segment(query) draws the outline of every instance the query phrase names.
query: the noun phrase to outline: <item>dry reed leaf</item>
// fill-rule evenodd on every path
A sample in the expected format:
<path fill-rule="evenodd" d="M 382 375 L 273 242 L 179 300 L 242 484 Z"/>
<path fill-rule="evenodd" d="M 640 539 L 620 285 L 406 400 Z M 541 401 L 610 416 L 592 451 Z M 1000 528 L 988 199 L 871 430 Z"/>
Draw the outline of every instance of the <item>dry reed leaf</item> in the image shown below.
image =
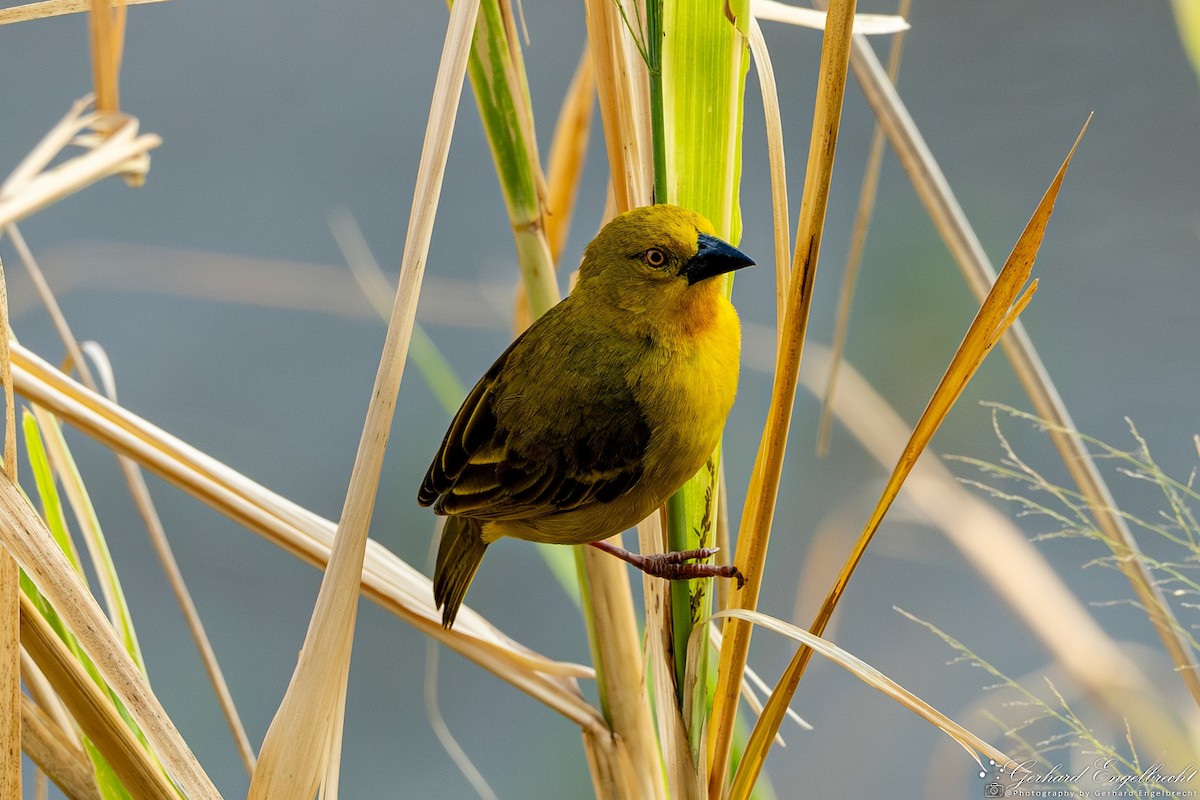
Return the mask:
<path fill-rule="evenodd" d="M 584 731 L 583 738 L 584 751 L 592 781 L 594 797 L 599 798 L 639 798 L 640 787 L 636 778 L 626 750 L 621 739 L 608 732 Z"/>
<path fill-rule="evenodd" d="M 821 30 L 825 28 L 826 16 L 824 12 L 813 9 L 789 5 L 775 0 L 751 0 L 751 12 L 756 19 L 768 20 Z M 911 28 L 902 11 L 900 15 L 856 14 L 853 23 L 853 33 L 863 35 L 878 35 L 900 33 Z"/>
<path fill-rule="evenodd" d="M 760 714 L 764 704 L 755 692 L 760 692 L 764 695 L 770 695 L 771 687 L 761 678 L 753 668 L 747 666 L 744 673 L 745 681 L 742 687 L 742 695 L 748 706 L 755 715 Z M 710 644 L 713 650 L 719 654 L 722 643 L 721 628 L 715 621 L 710 623 Z M 789 707 L 786 714 L 798 726 L 805 731 L 812 731 L 814 727 Z M 787 745 L 781 734 L 777 734 L 775 743 L 782 747 Z"/>
<path fill-rule="evenodd" d="M 111 4 L 109 0 L 92 0 L 88 23 L 97 111 L 104 116 L 119 113 L 119 73 L 124 41 L 125 15 L 125 1 L 121 0 Z"/>
<path fill-rule="evenodd" d="M 84 384 L 95 390 L 96 386 L 78 343 L 44 275 L 18 226 L 11 223 L 5 231 L 9 237 L 57 333 L 66 350 L 70 361 L 78 371 Z"/>
<path fill-rule="evenodd" d="M 757 611 L 732 609 L 715 614 L 714 618 L 735 617 L 796 640 L 803 646 L 820 654 L 937 727 L 957 742 L 980 764 L 979 754 L 985 755 L 999 763 L 1011 763 L 1006 755 L 944 715 L 872 666 L 846 651 L 804 629 Z M 736 783 L 730 795 L 731 800 L 743 800 L 750 795 L 751 786 L 740 792 Z"/>
<path fill-rule="evenodd" d="M 0 198 L 5 198 L 22 189 L 50 164 L 58 155 L 90 126 L 98 116 L 91 112 L 94 97 L 90 94 L 75 101 L 63 118 L 52 127 L 18 165 L 0 187 Z"/>
<path fill-rule="evenodd" d="M 791 267 L 790 232 L 782 120 L 776 82 L 770 55 L 757 19 L 753 17 L 750 21 L 748 41 L 759 80 L 764 109 L 770 176 L 776 274 L 776 320 L 777 342 L 782 337 Z"/>
<path fill-rule="evenodd" d="M 585 0 L 585 11 L 589 45 L 594 60 L 597 91 L 617 212 L 650 204 L 653 198 L 651 173 L 652 157 L 650 139 L 648 88 L 644 65 L 623 23 L 617 4 L 607 0 Z"/>
<path fill-rule="evenodd" d="M 100 751 L 128 790 L 140 800 L 179 800 L 177 790 L 160 765 L 141 743 L 114 706 L 109 697 L 99 688 L 76 658 L 47 623 L 30 600 L 21 594 L 21 640 L 33 659 L 54 686 L 83 731 Z M 192 787 L 180 780 L 185 797 L 221 797 L 209 783 L 206 788 Z M 143 731 L 163 763 L 170 764 L 174 759 L 166 748 L 158 749 L 152 731 L 144 727 Z M 127 707 L 135 719 L 139 719 L 138 711 L 127 703 Z M 78 635 L 80 628 L 72 628 L 82 645 L 86 638 Z M 7 500 L 10 493 L 6 488 L 1 494 Z M 97 658 L 96 663 L 104 674 L 104 668 Z M 54 603 L 56 610 L 61 610 L 59 603 Z"/>
<path fill-rule="evenodd" d="M 876 124 L 870 144 L 854 221 L 838 303 L 832 352 L 835 363 L 841 359 L 844 351 L 852 302 L 874 206 L 883 161 L 885 140 L 882 128 Z M 817 437 L 817 453 L 823 457 L 828 449 L 832 412 L 831 408 L 838 375 L 836 366 L 828 372 L 828 383 L 824 395 Z M 894 37 L 890 51 L 887 72 L 888 80 L 894 85 L 897 81 L 905 37 L 903 30 Z M 898 15 L 907 19 L 912 0 L 900 0 Z"/>
<path fill-rule="evenodd" d="M 825 30 L 812 129 L 788 303 L 772 390 L 772 399 L 747 494 L 734 561 L 747 578 L 744 587 L 732 591 L 729 602 L 732 607 L 753 609 L 757 604 L 795 393 L 797 376 L 804 341 L 840 121 L 855 4 L 854 0 L 834 3 Z M 710 720 L 708 763 L 710 798 L 720 797 L 723 789 L 743 671 L 746 663 L 752 627 L 734 617 L 726 621 L 717 683 Z"/>
<path fill-rule="evenodd" d="M 821 635 L 870 542 L 916 461 L 990 350 L 1028 302 L 1036 288 L 1036 280 L 1029 282 L 1031 271 L 1066 170 L 1079 142 L 1077 138 L 1012 251 L 992 290 L 983 303 L 926 407 L 901 455 L 873 512 L 809 629 L 815 635 Z M 802 647 L 796 654 L 776 686 L 747 743 L 734 784 L 734 795 L 749 792 L 764 764 L 769 747 L 808 663 L 812 650 Z"/>
<path fill-rule="evenodd" d="M 368 532 L 391 421 L 402 376 L 445 167 L 479 7 L 479 0 L 460 0 L 452 6 L 415 188 L 398 289 L 342 514 L 298 664 L 279 709 L 267 733 L 251 783 L 249 798 L 312 798 L 322 785 L 336 794 L 336 775 L 328 775 L 331 764 L 336 771 L 338 741 L 362 574 L 368 539 Z"/>
<path fill-rule="evenodd" d="M 101 119 L 101 114 L 87 111 L 90 102 L 86 99 L 75 103 L 71 110 L 44 138 L 0 187 L 0 228 L 6 227 L 110 175 L 144 174 L 149 165 L 148 151 L 161 144 L 161 138 L 154 134 L 139 134 L 137 119 L 125 116 L 103 137 L 84 137 L 76 139 L 78 134 Z M 86 151 L 48 170 L 48 165 L 72 140 L 86 147 Z"/>
<path fill-rule="evenodd" d="M 18 797 L 21 793 L 21 719 L 19 609 L 19 573 L 15 560 L 0 547 L 0 797 Z M 0 377 L 5 397 L 4 470 L 9 480 L 15 483 L 17 479 L 15 406 L 10 350 L 10 333 L 6 275 L 0 262 Z"/>
<path fill-rule="evenodd" d="M 57 16 L 85 12 L 93 9 L 93 0 L 44 0 L 0 9 L 0 25 L 4 25 Z M 128 6 L 163 2 L 167 0 L 109 0 L 109 6 L 116 6 L 118 2 Z"/>
<path fill-rule="evenodd" d="M 47 679 L 23 648 L 21 654 L 21 677 L 28 694 L 43 713 L 47 714 L 58 727 L 73 734 L 73 743 L 79 745 L 80 741 L 78 728 Z"/>
<path fill-rule="evenodd" d="M 1161 712 L 1170 706 L 1136 660 L 1130 657 L 1100 626 L 1041 553 L 1005 515 L 961 485 L 932 452 L 918 462 L 905 484 L 906 497 L 938 528 L 1045 647 L 1073 680 L 1106 707 L 1114 718 L 1126 718 L 1134 729 L 1144 732 L 1156 752 L 1167 753 L 1183 744 L 1187 736 Z M 909 431 L 897 413 L 854 368 L 843 361 L 837 365 L 843 372 L 844 393 L 835 398 L 832 411 L 866 451 L 885 469 L 903 445 Z M 809 351 L 808 369 L 801 376 L 802 384 L 816 396 L 833 362 L 831 352 L 813 343 Z"/>
<path fill-rule="evenodd" d="M 3 469 L 10 481 L 17 482 L 17 477 L 15 402 L 10 348 L 11 336 L 8 308 L 7 282 L 3 263 L 0 261 L 0 386 L 4 394 L 4 422 Z M 0 580 L 0 587 L 10 588 Z"/>
<path fill-rule="evenodd" d="M 50 776 L 57 786 L 72 800 L 100 800 L 101 796 L 95 784 L 92 762 L 84 752 L 60 726 L 26 696 L 22 696 L 20 713 L 22 738 L 21 747 L 39 769 Z"/>

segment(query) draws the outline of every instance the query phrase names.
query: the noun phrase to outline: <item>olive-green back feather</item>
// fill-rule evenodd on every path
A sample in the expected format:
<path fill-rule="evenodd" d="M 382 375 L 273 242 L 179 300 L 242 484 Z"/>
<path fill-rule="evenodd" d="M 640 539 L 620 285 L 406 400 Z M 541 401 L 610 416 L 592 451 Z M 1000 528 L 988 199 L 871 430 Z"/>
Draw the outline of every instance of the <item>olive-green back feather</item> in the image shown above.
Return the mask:
<path fill-rule="evenodd" d="M 473 516 L 485 521 L 539 517 L 597 502 L 610 502 L 628 491 L 640 479 L 650 432 L 629 387 L 624 382 L 625 366 L 611 362 L 611 348 L 595 347 L 596 338 L 569 326 L 571 318 L 559 306 L 547 313 L 506 350 L 471 391 L 449 429 L 419 491 L 418 500 L 440 514 Z"/>

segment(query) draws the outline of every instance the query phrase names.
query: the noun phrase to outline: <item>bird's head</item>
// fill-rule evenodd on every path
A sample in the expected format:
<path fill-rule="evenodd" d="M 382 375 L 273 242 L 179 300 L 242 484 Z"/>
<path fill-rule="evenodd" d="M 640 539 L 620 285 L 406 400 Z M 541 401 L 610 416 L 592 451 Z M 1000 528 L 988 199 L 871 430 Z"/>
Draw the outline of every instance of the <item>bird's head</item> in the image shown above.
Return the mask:
<path fill-rule="evenodd" d="M 677 206 L 660 204 L 636 208 L 619 215 L 607 224 L 587 247 L 579 272 L 579 288 L 601 292 L 624 308 L 638 309 L 650 306 L 663 308 L 694 294 L 719 293 L 718 276 L 755 263 L 736 248 L 716 237 L 712 224 L 701 215 Z"/>

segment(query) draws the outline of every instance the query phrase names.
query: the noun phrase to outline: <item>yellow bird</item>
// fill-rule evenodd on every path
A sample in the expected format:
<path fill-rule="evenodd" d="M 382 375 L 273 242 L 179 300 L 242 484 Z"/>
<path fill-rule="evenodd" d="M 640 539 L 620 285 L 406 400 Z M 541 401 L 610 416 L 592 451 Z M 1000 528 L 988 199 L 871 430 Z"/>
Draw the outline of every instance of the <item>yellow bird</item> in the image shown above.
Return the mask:
<path fill-rule="evenodd" d="M 636 208 L 612 219 L 586 248 L 573 292 L 518 337 L 475 385 L 451 424 L 418 492 L 419 503 L 446 517 L 433 580 L 434 598 L 449 629 L 488 545 L 502 537 L 561 544 L 592 544 L 665 579 L 708 575 L 742 578 L 735 568 L 683 563 L 712 556 L 710 549 L 640 556 L 602 541 L 645 519 L 701 467 L 715 448 L 735 396 L 739 369 L 740 323 L 716 276 L 754 264 L 746 255 L 715 236 L 713 226 L 701 215 L 669 204 Z"/>

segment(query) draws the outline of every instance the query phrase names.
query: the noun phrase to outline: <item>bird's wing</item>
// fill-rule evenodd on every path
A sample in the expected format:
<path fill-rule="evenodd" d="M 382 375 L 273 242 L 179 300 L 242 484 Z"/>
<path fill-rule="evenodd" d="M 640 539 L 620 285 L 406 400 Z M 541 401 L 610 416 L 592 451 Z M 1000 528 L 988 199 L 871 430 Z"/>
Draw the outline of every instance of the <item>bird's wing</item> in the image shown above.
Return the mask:
<path fill-rule="evenodd" d="M 641 476 L 643 458 L 651 433 L 631 392 L 621 379 L 613 385 L 613 373 L 623 378 L 622 370 L 597 370 L 588 353 L 570 353 L 571 343 L 544 337 L 560 348 L 552 362 L 560 368 L 550 369 L 544 354 L 519 350 L 523 337 L 514 342 L 478 382 L 455 417 L 419 491 L 418 500 L 441 514 L 473 516 L 484 520 L 515 519 L 570 510 L 592 502 L 610 502 L 630 490 Z M 535 379 L 526 367 L 541 368 L 555 379 Z"/>

